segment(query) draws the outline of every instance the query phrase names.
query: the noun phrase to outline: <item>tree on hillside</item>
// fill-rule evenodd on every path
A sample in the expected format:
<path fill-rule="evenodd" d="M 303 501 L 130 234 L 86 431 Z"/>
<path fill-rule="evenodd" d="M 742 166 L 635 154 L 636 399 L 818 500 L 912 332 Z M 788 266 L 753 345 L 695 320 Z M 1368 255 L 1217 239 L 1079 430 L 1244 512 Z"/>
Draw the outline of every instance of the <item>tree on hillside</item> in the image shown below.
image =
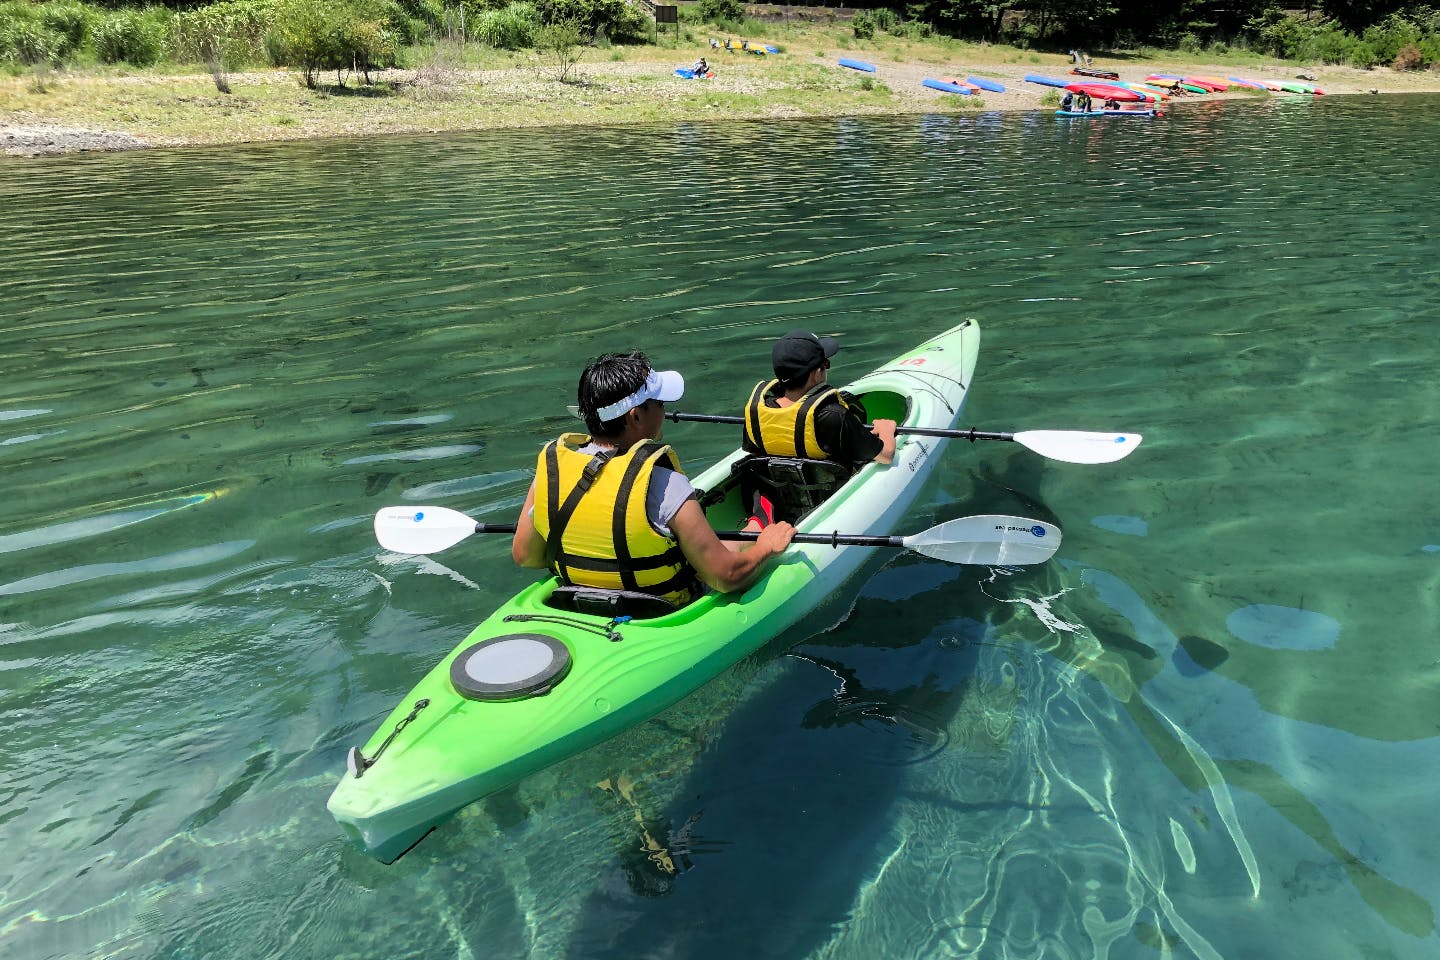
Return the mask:
<path fill-rule="evenodd" d="M 1389 15 L 1409 5 L 1405 0 L 1321 0 L 1320 8 L 1325 15 L 1335 19 L 1346 29 L 1358 33 L 1368 26 L 1379 23 Z"/>

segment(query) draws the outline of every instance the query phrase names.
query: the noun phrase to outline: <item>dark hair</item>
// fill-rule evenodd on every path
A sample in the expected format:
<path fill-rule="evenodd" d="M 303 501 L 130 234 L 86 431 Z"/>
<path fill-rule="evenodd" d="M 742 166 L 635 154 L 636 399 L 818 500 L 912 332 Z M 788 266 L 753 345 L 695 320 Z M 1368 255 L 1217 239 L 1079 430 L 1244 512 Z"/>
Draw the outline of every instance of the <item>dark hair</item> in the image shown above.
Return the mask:
<path fill-rule="evenodd" d="M 640 350 L 624 354 L 605 354 L 589 362 L 580 376 L 577 394 L 579 408 L 587 429 L 592 436 L 608 438 L 618 436 L 624 429 L 624 415 L 603 422 L 598 419 L 598 410 L 633 394 L 643 386 L 653 369 L 648 357 Z"/>
<path fill-rule="evenodd" d="M 802 388 L 811 374 L 817 369 L 824 368 L 828 369 L 830 366 L 829 358 L 825 358 L 824 360 L 800 374 L 790 379 L 780 380 L 780 385 L 783 390 L 790 391 Z"/>

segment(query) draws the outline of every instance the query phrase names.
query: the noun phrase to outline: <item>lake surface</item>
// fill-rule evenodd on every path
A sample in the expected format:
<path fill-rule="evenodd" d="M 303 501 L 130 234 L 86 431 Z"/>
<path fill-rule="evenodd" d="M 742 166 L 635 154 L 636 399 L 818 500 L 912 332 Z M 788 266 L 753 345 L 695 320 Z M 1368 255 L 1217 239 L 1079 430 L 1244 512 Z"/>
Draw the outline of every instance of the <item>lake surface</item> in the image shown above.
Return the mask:
<path fill-rule="evenodd" d="M 1440 756 L 1440 507 L 1436 506 L 1440 96 L 1184 103 L 1162 122 L 1062 123 L 1045 114 L 540 131 L 0 162 L 0 467 L 7 481 L 0 516 L 0 953 L 9 958 L 935 958 L 1435 958 L 1440 846 L 1434 811 Z M 732 413 L 767 366 L 771 339 L 798 326 L 843 338 L 832 377 L 847 380 L 969 315 L 983 326 L 981 364 L 963 423 L 986 429 L 1134 430 L 1147 439 L 1127 461 L 1098 467 L 1048 462 L 1012 444 L 958 444 L 903 532 L 966 513 L 1013 512 L 1061 523 L 1065 544 L 1049 565 L 995 570 L 891 556 L 790 633 L 650 723 L 465 811 L 389 868 L 348 847 L 324 806 L 351 744 L 361 743 L 424 672 L 531 575 L 509 564 L 507 540 L 476 538 L 426 560 L 378 550 L 369 521 L 382 504 L 439 503 L 490 521 L 514 519 L 541 444 L 566 428 L 579 367 L 598 352 L 639 347 L 688 376 L 686 411 Z M 684 424 L 666 430 L 690 468 L 733 448 L 732 428 Z"/>

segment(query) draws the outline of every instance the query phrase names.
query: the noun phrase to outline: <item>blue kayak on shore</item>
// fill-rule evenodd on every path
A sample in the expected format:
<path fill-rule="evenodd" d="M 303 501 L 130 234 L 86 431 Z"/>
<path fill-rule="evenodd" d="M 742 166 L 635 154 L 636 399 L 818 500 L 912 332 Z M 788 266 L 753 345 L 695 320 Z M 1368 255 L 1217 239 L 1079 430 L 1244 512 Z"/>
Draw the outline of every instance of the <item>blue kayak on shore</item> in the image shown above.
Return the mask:
<path fill-rule="evenodd" d="M 876 69 L 875 65 L 862 61 L 846 58 L 840 58 L 838 61 L 839 65 L 864 72 L 875 73 Z"/>
<path fill-rule="evenodd" d="M 1006 87 L 1001 83 L 983 78 L 971 76 L 966 76 L 965 82 L 975 87 L 992 92 L 1006 92 Z"/>
<path fill-rule="evenodd" d="M 974 92 L 969 86 L 946 82 L 941 80 L 927 78 L 922 81 L 922 85 L 928 88 L 954 94 L 969 95 Z"/>
<path fill-rule="evenodd" d="M 1056 87 L 1066 87 L 1071 82 L 1063 79 L 1050 78 L 1035 74 L 1026 74 L 1023 79 L 1027 82 Z"/>

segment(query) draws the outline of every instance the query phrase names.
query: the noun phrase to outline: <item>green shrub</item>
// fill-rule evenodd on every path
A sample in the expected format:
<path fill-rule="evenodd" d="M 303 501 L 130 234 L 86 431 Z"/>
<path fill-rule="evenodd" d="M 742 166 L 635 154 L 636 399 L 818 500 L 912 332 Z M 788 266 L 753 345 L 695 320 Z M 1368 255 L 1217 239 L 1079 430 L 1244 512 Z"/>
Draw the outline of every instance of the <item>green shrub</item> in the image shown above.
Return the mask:
<path fill-rule="evenodd" d="M 892 9 L 880 7 L 870 11 L 870 17 L 873 21 L 876 28 L 895 35 L 901 30 L 902 20 Z"/>
<path fill-rule="evenodd" d="M 535 35 L 541 24 L 539 11 L 532 2 L 514 2 L 502 9 L 485 11 L 477 16 L 469 28 L 470 35 L 478 41 L 498 49 L 517 50 L 532 47 Z"/>
<path fill-rule="evenodd" d="M 636 19 L 639 13 L 624 0 L 536 0 L 542 23 L 547 25 L 566 24 L 578 26 L 588 44 L 598 37 L 607 37 L 618 40 L 626 40 L 638 35 L 648 37 L 648 26 L 640 28 Z"/>
<path fill-rule="evenodd" d="M 651 27 L 651 22 L 633 3 L 624 3 L 617 16 L 610 25 L 608 34 L 610 39 L 618 43 L 641 44 L 649 42 Z"/>
<path fill-rule="evenodd" d="M 1264 15 L 1249 22 L 1247 29 L 1255 38 L 1255 46 L 1258 51 L 1286 59 L 1297 59 L 1300 55 L 1302 46 L 1310 34 L 1310 29 L 1307 23 L 1296 17 L 1288 16 L 1277 9 L 1273 8 Z"/>
<path fill-rule="evenodd" d="M 698 0 L 695 7 L 697 13 L 703 21 L 721 25 L 742 23 L 745 18 L 745 8 L 742 0 Z"/>
<path fill-rule="evenodd" d="M 304 85 L 314 89 L 319 70 L 338 68 L 345 65 L 344 46 L 340 30 L 343 8 L 337 0 L 281 0 L 276 9 L 274 21 L 266 39 L 267 52 L 274 65 L 296 67 L 302 69 Z"/>
<path fill-rule="evenodd" d="M 152 66 L 160 60 L 166 49 L 170 33 L 169 13 L 160 7 L 143 10 L 126 9 L 114 12 L 100 20 L 93 29 L 95 52 L 100 61 L 106 63 L 126 63 L 136 66 Z"/>
<path fill-rule="evenodd" d="M 54 31 L 36 20 L 18 17 L 0 19 L 0 60 L 14 65 L 59 64 L 62 60 L 61 51 L 64 45 L 64 38 Z"/>
<path fill-rule="evenodd" d="M 1424 35 L 1421 26 L 1395 13 L 1384 20 L 1365 29 L 1361 37 L 1375 52 L 1378 61 L 1393 62 L 1403 47 L 1418 43 Z"/>
<path fill-rule="evenodd" d="M 177 13 L 172 22 L 170 53 L 172 60 L 181 63 L 197 63 L 214 61 L 227 68 L 262 61 L 265 57 L 265 40 L 274 22 L 276 11 L 275 0 L 220 0 L 215 3 Z"/>
<path fill-rule="evenodd" d="M 60 57 L 67 59 L 72 57 L 89 41 L 92 24 L 96 16 L 94 12 L 79 2 L 58 2 L 39 5 L 37 9 L 41 23 L 61 38 Z"/>
<path fill-rule="evenodd" d="M 1307 59 L 1311 59 L 1333 64 L 1346 63 L 1351 57 L 1352 51 L 1358 42 L 1357 38 L 1347 32 L 1332 22 L 1323 25 L 1315 31 L 1302 48 L 1302 56 Z"/>
<path fill-rule="evenodd" d="M 408 20 L 399 6 L 391 0 L 280 0 L 276 8 L 274 21 L 266 39 L 267 52 L 275 65 L 301 68 L 305 86 L 315 88 L 318 71 L 356 69 L 363 73 L 368 84 L 370 71 L 394 65 L 398 62 L 400 33 L 393 26 L 394 19 Z"/>
<path fill-rule="evenodd" d="M 876 24 L 872 14 L 862 10 L 854 15 L 851 21 L 851 25 L 854 37 L 858 39 L 874 39 Z"/>
<path fill-rule="evenodd" d="M 1372 46 L 1364 41 L 1359 41 L 1352 46 L 1350 60 L 1351 65 L 1358 69 L 1371 70 L 1379 61 L 1378 56 Z"/>

